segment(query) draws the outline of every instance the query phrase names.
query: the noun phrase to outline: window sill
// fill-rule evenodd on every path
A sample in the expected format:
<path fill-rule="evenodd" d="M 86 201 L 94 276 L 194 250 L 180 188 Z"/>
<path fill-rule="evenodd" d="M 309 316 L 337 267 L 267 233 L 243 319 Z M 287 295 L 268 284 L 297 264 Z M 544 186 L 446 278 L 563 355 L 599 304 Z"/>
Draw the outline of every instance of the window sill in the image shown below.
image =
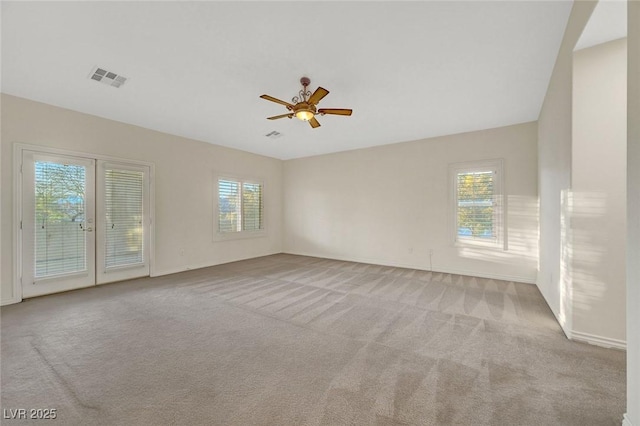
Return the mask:
<path fill-rule="evenodd" d="M 259 238 L 263 238 L 267 236 L 266 230 L 261 230 L 259 231 L 249 231 L 233 232 L 223 233 L 215 232 L 213 240 L 215 242 L 228 241 L 248 239 Z"/>
<path fill-rule="evenodd" d="M 501 241 L 487 241 L 473 240 L 456 240 L 453 245 L 460 248 L 474 248 L 490 250 L 501 251 L 507 251 L 506 245 Z"/>

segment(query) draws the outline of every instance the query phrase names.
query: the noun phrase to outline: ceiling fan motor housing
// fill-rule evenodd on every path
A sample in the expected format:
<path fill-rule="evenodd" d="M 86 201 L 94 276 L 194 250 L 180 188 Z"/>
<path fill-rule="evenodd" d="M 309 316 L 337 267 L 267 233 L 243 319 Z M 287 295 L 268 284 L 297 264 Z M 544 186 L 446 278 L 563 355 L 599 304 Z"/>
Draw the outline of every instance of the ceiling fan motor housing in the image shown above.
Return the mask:
<path fill-rule="evenodd" d="M 300 102 L 295 105 L 293 110 L 295 115 L 300 119 L 304 121 L 310 120 L 316 113 L 316 107 L 313 105 L 306 102 Z M 311 114 L 305 114 L 305 112 L 309 113 Z"/>

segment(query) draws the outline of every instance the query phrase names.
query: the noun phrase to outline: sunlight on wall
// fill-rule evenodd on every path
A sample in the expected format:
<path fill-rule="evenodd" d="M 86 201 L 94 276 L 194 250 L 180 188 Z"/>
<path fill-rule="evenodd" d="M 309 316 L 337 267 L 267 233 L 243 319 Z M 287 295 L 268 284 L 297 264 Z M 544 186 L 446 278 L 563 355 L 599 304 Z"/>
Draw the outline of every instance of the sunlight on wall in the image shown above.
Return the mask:
<path fill-rule="evenodd" d="M 425 140 L 407 142 L 380 147 L 286 161 L 284 165 L 284 200 L 284 221 L 286 228 L 283 238 L 285 251 L 292 253 L 453 273 L 535 283 L 536 278 L 538 234 L 536 171 L 534 158 L 536 150 L 536 123 L 526 123 L 520 125 Z M 504 158 L 506 166 L 505 174 L 512 177 L 508 182 L 508 188 L 514 195 L 508 200 L 507 219 L 510 250 L 455 246 L 452 223 L 454 215 L 448 165 L 486 158 Z"/>
<path fill-rule="evenodd" d="M 622 38 L 574 52 L 573 59 L 571 187 L 572 195 L 569 249 L 571 254 L 569 265 L 571 277 L 572 331 L 573 336 L 595 336 L 620 342 L 626 339 L 625 325 L 626 229 L 626 76 L 627 39 Z"/>
<path fill-rule="evenodd" d="M 529 196 L 509 195 L 507 203 L 507 218 L 506 222 L 507 232 L 507 249 L 467 246 L 458 248 L 458 256 L 485 261 L 502 263 L 506 262 L 538 267 L 538 212 L 539 206 L 537 197 Z"/>
<path fill-rule="evenodd" d="M 573 296 L 572 275 L 571 271 L 572 247 L 570 243 L 571 239 L 571 228 L 570 224 L 571 212 L 571 207 L 573 203 L 571 191 L 564 189 L 561 193 L 561 217 L 560 230 L 561 228 L 560 249 L 561 258 L 560 267 L 560 306 L 558 319 L 562 328 L 569 338 L 571 338 L 572 320 L 572 305 Z"/>
<path fill-rule="evenodd" d="M 611 224 L 611 219 L 616 217 L 615 206 L 610 199 L 612 195 L 598 192 L 577 192 L 573 194 L 572 219 L 572 230 L 571 249 L 573 253 L 571 266 L 573 291 L 573 326 L 575 330 L 583 329 L 585 323 L 592 320 L 595 311 L 602 310 L 602 305 L 607 301 L 612 290 L 622 285 L 624 274 L 618 275 L 610 273 L 615 268 L 615 263 L 623 254 L 623 243 L 618 244 L 615 228 L 623 224 L 617 223 Z M 616 244 L 621 246 L 617 252 Z M 619 269 L 625 269 L 622 264 Z"/>
<path fill-rule="evenodd" d="M 607 299 L 610 292 L 618 286 L 620 268 L 612 268 L 612 265 L 621 260 L 623 248 L 618 249 L 616 236 L 618 227 L 625 224 L 611 222 L 611 218 L 615 216 L 616 205 L 611 200 L 611 194 L 596 191 L 584 192 L 564 191 L 563 195 L 561 251 L 562 255 L 561 272 L 561 299 L 559 321 L 569 335 L 572 330 L 581 331 L 584 323 L 591 320 L 597 308 L 601 310 L 601 306 Z M 621 306 L 616 310 L 615 314 L 625 308 Z M 611 273 L 612 269 L 617 273 Z"/>

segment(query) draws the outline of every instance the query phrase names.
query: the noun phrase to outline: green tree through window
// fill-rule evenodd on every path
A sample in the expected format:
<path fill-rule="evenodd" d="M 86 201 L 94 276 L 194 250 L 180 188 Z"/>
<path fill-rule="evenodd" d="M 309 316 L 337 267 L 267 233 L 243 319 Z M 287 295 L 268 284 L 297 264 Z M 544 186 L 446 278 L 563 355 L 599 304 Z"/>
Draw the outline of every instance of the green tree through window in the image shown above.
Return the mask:
<path fill-rule="evenodd" d="M 503 159 L 498 159 L 449 164 L 450 187 L 452 196 L 452 235 L 455 242 L 465 244 L 476 244 L 500 247 L 507 249 L 503 195 Z"/>
<path fill-rule="evenodd" d="M 243 183 L 242 196 L 242 210 L 243 214 L 242 229 L 246 231 L 254 231 L 262 229 L 262 185 L 253 183 Z"/>
<path fill-rule="evenodd" d="M 494 171 L 481 171 L 483 172 L 457 173 L 457 212 L 458 232 L 459 236 L 470 236 L 474 238 L 495 238 L 494 221 Z"/>
<path fill-rule="evenodd" d="M 74 222 L 84 218 L 85 167 L 59 164 L 50 162 L 35 162 L 36 222 L 44 226 L 47 221 L 69 221 Z"/>

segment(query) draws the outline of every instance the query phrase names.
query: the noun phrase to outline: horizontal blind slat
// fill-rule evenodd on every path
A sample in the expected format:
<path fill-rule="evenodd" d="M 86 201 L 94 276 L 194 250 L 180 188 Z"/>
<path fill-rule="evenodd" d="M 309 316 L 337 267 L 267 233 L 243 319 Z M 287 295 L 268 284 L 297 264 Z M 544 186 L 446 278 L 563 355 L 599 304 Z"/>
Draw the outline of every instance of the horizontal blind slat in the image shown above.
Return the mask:
<path fill-rule="evenodd" d="M 55 275 L 78 272 L 86 270 L 86 236 L 82 226 L 84 222 L 86 170 L 84 166 L 63 164 L 44 161 L 36 161 L 34 165 L 35 203 L 35 248 L 34 277 L 39 278 Z"/>
<path fill-rule="evenodd" d="M 483 239 L 495 237 L 494 211 L 495 202 L 494 191 L 494 171 L 477 171 L 475 172 L 462 172 L 458 173 L 456 178 L 457 218 L 457 232 L 459 237 L 468 238 L 478 238 Z"/>
<path fill-rule="evenodd" d="M 218 204 L 219 208 L 218 217 L 218 230 L 222 233 L 235 232 L 239 231 L 239 227 L 240 223 L 239 218 L 239 206 L 240 200 L 239 196 L 240 186 L 238 182 L 224 179 L 218 179 Z"/>
<path fill-rule="evenodd" d="M 262 184 L 247 183 L 243 183 L 243 230 L 248 231 L 254 231 L 262 229 L 263 225 L 262 206 Z"/>
<path fill-rule="evenodd" d="M 106 170 L 104 175 L 105 193 L 105 260 L 105 267 L 109 268 L 133 265 L 144 263 L 144 248 L 143 221 L 144 173 L 140 171 L 122 170 L 112 168 Z"/>
<path fill-rule="evenodd" d="M 218 232 L 222 233 L 226 233 L 246 231 L 256 231 L 264 228 L 263 198 L 263 186 L 259 183 L 245 182 L 228 179 L 218 179 Z"/>

